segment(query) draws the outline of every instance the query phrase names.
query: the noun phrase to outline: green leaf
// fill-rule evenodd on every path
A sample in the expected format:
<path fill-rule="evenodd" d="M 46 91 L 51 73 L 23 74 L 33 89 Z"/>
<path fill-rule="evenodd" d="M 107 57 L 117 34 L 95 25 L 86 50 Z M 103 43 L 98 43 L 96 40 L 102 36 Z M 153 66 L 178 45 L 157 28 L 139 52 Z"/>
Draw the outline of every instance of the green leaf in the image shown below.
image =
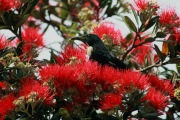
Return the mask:
<path fill-rule="evenodd" d="M 129 42 L 133 39 L 133 33 L 129 33 L 126 37 L 126 41 Z"/>
<path fill-rule="evenodd" d="M 0 70 L 4 68 L 4 66 L 0 61 Z"/>
<path fill-rule="evenodd" d="M 158 56 L 161 60 L 163 62 L 165 60 L 166 56 L 165 54 L 161 52 L 157 45 L 154 45 L 154 48 Z"/>
<path fill-rule="evenodd" d="M 176 68 L 178 72 L 179 74 L 180 72 L 180 64 L 176 64 Z"/>
<path fill-rule="evenodd" d="M 135 25 L 131 19 L 127 16 L 124 16 L 124 20 L 126 24 L 132 31 L 137 32 L 137 29 Z"/>
<path fill-rule="evenodd" d="M 155 38 L 151 37 L 147 38 L 146 37 L 145 42 L 154 42 L 155 40 Z"/>
<path fill-rule="evenodd" d="M 23 15 L 30 14 L 33 10 L 36 5 L 39 1 L 40 0 L 31 0 L 26 4 L 24 5 L 22 9 L 23 11 L 22 10 Z"/>
<path fill-rule="evenodd" d="M 143 32 L 147 30 L 153 26 L 153 24 L 154 26 L 156 22 L 157 23 L 159 19 L 159 16 L 158 16 L 151 18 L 149 21 L 149 22 L 146 27 L 142 30 Z"/>
<path fill-rule="evenodd" d="M 180 64 L 180 58 L 173 58 L 169 60 L 168 63 L 171 64 Z"/>
<path fill-rule="evenodd" d="M 7 26 L 0 26 L 0 30 L 3 29 L 9 29 L 11 27 Z"/>
<path fill-rule="evenodd" d="M 143 25 L 147 20 L 147 14 L 145 12 L 141 12 L 140 15 L 140 20 L 142 23 Z"/>
<path fill-rule="evenodd" d="M 56 63 L 56 56 L 53 51 L 52 49 L 50 53 L 51 53 L 50 59 L 50 63 Z"/>
<path fill-rule="evenodd" d="M 20 56 L 22 53 L 23 55 L 22 48 L 24 43 L 22 42 L 20 42 L 17 47 L 16 50 L 17 55 Z"/>
<path fill-rule="evenodd" d="M 170 43 L 168 43 L 168 46 L 170 54 L 170 58 L 174 58 L 176 56 L 176 52 L 174 46 Z"/>
<path fill-rule="evenodd" d="M 26 21 L 28 19 L 29 15 L 28 13 L 27 15 L 25 15 L 19 19 L 18 24 L 17 22 L 16 27 L 22 26 Z"/>
<path fill-rule="evenodd" d="M 157 32 L 156 36 L 154 37 L 157 38 L 162 38 L 166 37 L 166 34 L 163 32 Z"/>
<path fill-rule="evenodd" d="M 132 5 L 131 4 L 131 8 L 134 16 L 137 24 L 139 25 L 139 21 L 137 13 L 134 9 Z"/>
<path fill-rule="evenodd" d="M 12 36 L 14 37 L 10 37 L 6 40 L 10 41 L 13 41 L 16 37 L 17 36 Z"/>

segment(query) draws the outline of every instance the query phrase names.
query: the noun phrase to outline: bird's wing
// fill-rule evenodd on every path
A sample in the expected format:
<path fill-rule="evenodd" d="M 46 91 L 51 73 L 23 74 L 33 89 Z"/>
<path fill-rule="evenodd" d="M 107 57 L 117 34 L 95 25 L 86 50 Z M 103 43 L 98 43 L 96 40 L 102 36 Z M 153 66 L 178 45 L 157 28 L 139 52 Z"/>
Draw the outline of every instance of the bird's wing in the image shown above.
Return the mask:
<path fill-rule="evenodd" d="M 111 57 L 110 64 L 112 64 L 112 66 L 113 66 L 120 69 L 127 69 L 128 68 L 127 65 L 120 60 L 111 53 L 110 54 Z"/>
<path fill-rule="evenodd" d="M 99 49 L 99 48 L 94 47 L 89 59 L 94 60 L 92 61 L 96 61 L 102 65 L 109 64 L 109 62 L 111 59 L 111 57 L 109 53 L 106 49 L 107 48 L 104 49 L 103 47 Z"/>

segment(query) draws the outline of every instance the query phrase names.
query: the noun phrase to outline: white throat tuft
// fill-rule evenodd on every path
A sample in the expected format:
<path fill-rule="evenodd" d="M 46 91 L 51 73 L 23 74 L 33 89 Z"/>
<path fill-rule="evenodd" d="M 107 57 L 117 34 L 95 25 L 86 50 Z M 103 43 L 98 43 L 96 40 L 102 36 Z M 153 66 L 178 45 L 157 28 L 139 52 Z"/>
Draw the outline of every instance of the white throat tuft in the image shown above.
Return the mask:
<path fill-rule="evenodd" d="M 90 56 L 91 56 L 91 55 L 93 51 L 93 47 L 91 46 L 90 45 L 87 49 L 87 55 Z"/>

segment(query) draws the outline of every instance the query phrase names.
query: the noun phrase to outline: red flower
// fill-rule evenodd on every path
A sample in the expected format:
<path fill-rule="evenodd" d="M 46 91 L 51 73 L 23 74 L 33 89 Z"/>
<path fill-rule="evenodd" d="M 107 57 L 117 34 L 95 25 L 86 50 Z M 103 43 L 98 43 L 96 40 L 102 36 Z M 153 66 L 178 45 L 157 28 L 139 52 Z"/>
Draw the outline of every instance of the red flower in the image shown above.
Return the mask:
<path fill-rule="evenodd" d="M 177 15 L 177 14 L 174 9 L 165 9 L 167 10 L 162 10 L 159 14 L 160 17 L 159 20 L 162 26 L 162 27 L 166 27 L 170 30 L 172 30 L 176 27 L 180 27 L 180 22 L 179 24 L 180 20 L 180 19 Z"/>
<path fill-rule="evenodd" d="M 157 90 L 160 90 L 162 92 L 170 94 L 168 95 L 173 95 L 174 93 L 174 89 L 173 91 L 174 88 L 172 84 L 171 85 L 170 81 L 165 80 L 167 81 L 158 78 L 157 76 L 151 75 L 149 77 L 149 82 L 151 85 L 152 86 Z"/>
<path fill-rule="evenodd" d="M 117 29 L 113 23 L 107 22 L 103 22 L 101 25 L 94 28 L 93 33 L 99 36 L 102 40 L 107 40 L 105 39 L 110 40 L 108 39 L 112 40 L 112 43 L 117 45 L 121 43 L 121 44 L 124 43 L 124 40 L 122 36 L 121 31 Z"/>
<path fill-rule="evenodd" d="M 0 50 L 5 49 L 3 48 L 7 47 L 7 40 L 4 36 L 0 36 Z"/>
<path fill-rule="evenodd" d="M 31 78 L 25 78 L 27 79 L 23 79 L 22 82 L 22 88 L 20 90 L 19 94 L 20 98 L 22 96 L 28 97 L 28 95 L 30 95 L 32 93 L 36 93 L 37 95 L 37 102 L 42 102 L 47 105 L 51 105 L 55 104 L 53 102 L 53 96 L 54 96 L 49 88 L 49 87 L 43 85 L 38 81 L 34 80 Z"/>
<path fill-rule="evenodd" d="M 180 29 L 178 28 L 174 28 L 173 33 L 174 36 L 178 44 L 180 44 Z"/>
<path fill-rule="evenodd" d="M 46 66 L 40 70 L 40 75 L 42 80 L 46 82 L 52 82 L 48 80 L 52 80 L 54 84 L 55 89 L 56 87 L 57 95 L 59 95 L 59 96 L 63 94 L 65 90 L 69 90 L 67 89 L 75 85 L 76 83 L 77 78 L 74 73 L 76 71 L 72 70 L 75 68 L 72 66 L 67 66 L 69 65 L 65 66 L 53 65 L 48 65 L 50 66 Z"/>
<path fill-rule="evenodd" d="M 112 85 L 116 83 L 117 83 L 117 81 L 119 78 L 119 73 L 122 73 L 118 70 L 113 68 L 114 67 L 105 66 L 103 68 L 102 66 L 101 72 L 99 74 L 98 78 L 100 82 L 104 82 L 105 84 L 106 85 L 111 84 Z"/>
<path fill-rule="evenodd" d="M 0 120 L 4 120 L 5 116 L 15 107 L 13 103 L 15 99 L 15 98 L 13 94 L 11 94 L 4 97 L 5 98 L 0 99 Z"/>
<path fill-rule="evenodd" d="M 43 35 L 42 33 L 39 33 L 39 28 L 35 28 L 31 27 L 32 28 L 25 28 L 23 32 L 22 33 L 22 38 L 25 44 L 24 44 L 23 48 L 23 52 L 25 53 L 29 52 L 33 50 L 33 48 L 36 48 L 44 46 L 44 42 Z"/>
<path fill-rule="evenodd" d="M 150 88 L 148 92 L 143 99 L 143 101 L 146 100 L 144 101 L 149 101 L 149 104 L 157 110 L 164 110 L 165 106 L 166 107 L 168 103 L 167 100 L 168 102 L 168 97 L 164 95 L 159 91 L 155 90 L 154 88 Z"/>
<path fill-rule="evenodd" d="M 6 89 L 6 83 L 4 82 L 0 82 L 0 91 L 2 89 Z"/>
<path fill-rule="evenodd" d="M 150 60 L 150 52 L 152 52 L 152 44 L 150 43 L 145 43 L 147 44 L 138 47 L 132 51 L 132 54 L 134 54 L 134 58 L 136 62 L 142 65 L 143 65 L 146 58 L 146 56 L 149 62 Z"/>
<path fill-rule="evenodd" d="M 136 72 L 128 70 L 125 71 L 119 74 L 119 80 L 118 82 L 120 83 L 120 87 L 121 89 L 125 89 L 125 90 L 130 87 L 133 86 L 136 88 L 143 90 L 145 90 L 149 85 L 148 81 L 148 77 L 147 76 L 140 73 L 141 72 Z"/>
<path fill-rule="evenodd" d="M 148 0 L 134 0 L 135 5 L 135 9 L 137 9 L 139 11 L 146 10 L 147 9 L 149 4 Z"/>
<path fill-rule="evenodd" d="M 114 109 L 115 107 L 119 107 L 122 103 L 122 96 L 118 94 L 110 93 L 112 94 L 105 94 L 103 97 L 101 102 L 100 103 L 102 104 L 101 109 L 103 110 Z"/>
<path fill-rule="evenodd" d="M 158 3 L 146 0 L 134 0 L 134 7 L 133 5 L 134 9 L 135 9 L 139 11 L 140 13 L 140 11 L 144 11 L 150 8 L 150 9 L 157 10 L 159 7 L 160 6 L 156 4 Z"/>
<path fill-rule="evenodd" d="M 60 54 L 56 59 L 59 65 L 60 63 L 60 65 L 65 64 L 70 63 L 70 64 L 74 62 L 76 63 L 79 62 L 77 63 L 81 62 L 85 62 L 86 58 L 86 54 L 85 50 L 84 50 L 80 48 L 76 48 L 72 46 L 66 46 L 64 52 L 61 52 Z"/>
<path fill-rule="evenodd" d="M 0 0 L 0 11 L 6 11 L 4 12 L 11 10 L 11 9 L 15 9 L 19 7 L 21 3 L 21 1 L 19 0 Z"/>

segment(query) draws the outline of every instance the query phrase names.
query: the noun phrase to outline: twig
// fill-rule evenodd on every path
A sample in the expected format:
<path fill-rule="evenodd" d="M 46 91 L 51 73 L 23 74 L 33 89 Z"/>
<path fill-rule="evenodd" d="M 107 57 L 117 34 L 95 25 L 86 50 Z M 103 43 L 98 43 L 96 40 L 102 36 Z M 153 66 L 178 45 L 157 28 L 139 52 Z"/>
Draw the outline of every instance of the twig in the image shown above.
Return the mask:
<path fill-rule="evenodd" d="M 136 35 L 132 44 L 132 45 L 126 52 L 123 56 L 121 60 L 124 61 L 127 56 L 133 49 L 138 47 L 148 42 L 144 42 L 146 41 L 140 43 L 136 45 L 135 46 L 135 42 L 137 38 L 139 35 L 137 33 Z"/>
<path fill-rule="evenodd" d="M 169 61 L 162 63 L 161 60 L 158 60 L 156 63 L 146 67 L 140 70 L 140 72 L 144 72 L 148 70 L 153 68 L 154 67 L 158 67 L 168 64 Z"/>

